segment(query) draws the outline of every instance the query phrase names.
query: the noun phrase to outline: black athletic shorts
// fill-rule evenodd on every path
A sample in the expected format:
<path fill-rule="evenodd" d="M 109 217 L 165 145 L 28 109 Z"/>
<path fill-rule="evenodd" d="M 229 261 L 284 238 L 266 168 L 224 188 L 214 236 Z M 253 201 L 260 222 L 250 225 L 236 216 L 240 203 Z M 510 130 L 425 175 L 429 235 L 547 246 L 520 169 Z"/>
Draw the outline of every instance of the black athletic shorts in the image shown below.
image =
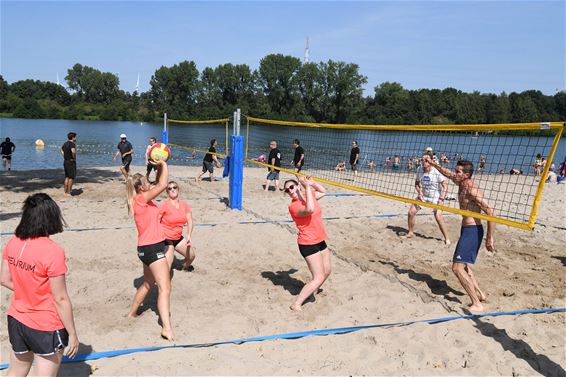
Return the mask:
<path fill-rule="evenodd" d="M 64 328 L 54 331 L 44 331 L 33 329 L 25 325 L 9 315 L 7 317 L 9 339 L 15 354 L 22 354 L 32 351 L 35 355 L 46 356 L 52 355 L 63 350 L 68 345 L 69 337 L 68 332 Z"/>
<path fill-rule="evenodd" d="M 165 242 L 164 240 L 166 246 L 173 245 L 175 248 L 184 238 L 182 235 L 179 239 L 175 240 L 166 239 Z"/>
<path fill-rule="evenodd" d="M 138 257 L 144 264 L 148 266 L 152 263 L 158 260 L 165 258 L 166 255 L 165 250 L 165 240 L 155 244 L 140 246 L 139 245 L 137 249 L 138 253 Z"/>
<path fill-rule="evenodd" d="M 9 155 L 2 155 L 2 159 L 4 159 L 10 161 L 11 159 L 11 154 L 7 154 Z"/>
<path fill-rule="evenodd" d="M 64 163 L 65 178 L 75 179 L 76 177 L 76 161 L 65 160 Z"/>
<path fill-rule="evenodd" d="M 214 165 L 213 162 L 211 162 L 203 160 L 203 164 L 202 171 L 204 173 L 208 171 L 209 173 L 213 173 L 214 169 Z"/>
<path fill-rule="evenodd" d="M 122 166 L 127 170 L 125 171 L 129 171 L 130 165 L 132 161 L 132 159 L 131 155 L 128 155 L 124 158 L 122 158 Z"/>
<path fill-rule="evenodd" d="M 321 241 L 320 243 L 312 245 L 304 245 L 298 244 L 301 255 L 305 258 L 311 255 L 321 251 L 327 248 L 327 243 L 326 245 L 325 241 Z"/>
<path fill-rule="evenodd" d="M 153 170 L 157 171 L 157 166 L 150 163 L 148 163 L 147 166 L 147 174 L 148 176 L 151 172 Z"/>

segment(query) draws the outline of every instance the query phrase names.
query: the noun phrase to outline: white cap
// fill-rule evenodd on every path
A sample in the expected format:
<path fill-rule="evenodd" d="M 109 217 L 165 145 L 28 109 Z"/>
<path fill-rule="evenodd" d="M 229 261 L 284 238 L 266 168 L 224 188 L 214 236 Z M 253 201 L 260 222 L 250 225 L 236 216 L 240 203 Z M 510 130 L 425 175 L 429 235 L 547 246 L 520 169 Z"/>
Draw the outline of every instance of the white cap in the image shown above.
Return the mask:
<path fill-rule="evenodd" d="M 432 147 L 427 147 L 426 149 L 427 153 L 429 151 L 433 152 L 431 151 L 433 150 Z M 125 135 L 124 136 L 125 138 Z"/>
<path fill-rule="evenodd" d="M 120 138 L 127 138 L 126 134 L 123 134 L 123 132 L 120 136 Z"/>

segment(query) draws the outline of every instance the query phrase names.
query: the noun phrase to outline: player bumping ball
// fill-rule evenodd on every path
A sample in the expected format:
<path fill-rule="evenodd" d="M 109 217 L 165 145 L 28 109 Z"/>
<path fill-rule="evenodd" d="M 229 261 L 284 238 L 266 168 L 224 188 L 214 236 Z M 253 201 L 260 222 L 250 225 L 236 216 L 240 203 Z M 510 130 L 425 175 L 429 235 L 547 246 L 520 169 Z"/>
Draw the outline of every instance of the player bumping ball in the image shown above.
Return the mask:
<path fill-rule="evenodd" d="M 171 152 L 169 147 L 166 144 L 162 143 L 157 143 L 152 146 L 152 147 L 149 152 L 149 158 L 154 161 L 163 161 L 167 162 L 171 156 Z"/>

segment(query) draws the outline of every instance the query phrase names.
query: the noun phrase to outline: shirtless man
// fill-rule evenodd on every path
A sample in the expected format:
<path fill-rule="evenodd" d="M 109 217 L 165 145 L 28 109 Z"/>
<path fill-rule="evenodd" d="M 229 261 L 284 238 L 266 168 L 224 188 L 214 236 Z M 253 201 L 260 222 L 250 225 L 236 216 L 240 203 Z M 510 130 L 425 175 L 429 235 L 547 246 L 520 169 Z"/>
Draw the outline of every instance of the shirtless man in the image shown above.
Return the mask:
<path fill-rule="evenodd" d="M 476 260 L 483 236 L 483 227 L 480 219 L 467 216 L 463 216 L 460 238 L 456 247 L 453 259 L 452 270 L 471 299 L 470 311 L 480 312 L 484 309 L 482 303 L 486 298 L 485 294 L 481 291 L 472 271 L 471 266 Z M 458 196 L 460 209 L 478 213 L 484 212 L 490 216 L 494 216 L 494 210 L 485 199 L 483 193 L 472 179 L 473 171 L 473 163 L 465 160 L 458 161 L 456 167 L 453 172 L 435 163 L 429 155 L 422 158 L 427 159 L 439 172 L 454 182 L 459 187 Z M 487 234 L 485 242 L 487 250 L 494 251 L 494 239 L 495 223 L 487 221 Z"/>

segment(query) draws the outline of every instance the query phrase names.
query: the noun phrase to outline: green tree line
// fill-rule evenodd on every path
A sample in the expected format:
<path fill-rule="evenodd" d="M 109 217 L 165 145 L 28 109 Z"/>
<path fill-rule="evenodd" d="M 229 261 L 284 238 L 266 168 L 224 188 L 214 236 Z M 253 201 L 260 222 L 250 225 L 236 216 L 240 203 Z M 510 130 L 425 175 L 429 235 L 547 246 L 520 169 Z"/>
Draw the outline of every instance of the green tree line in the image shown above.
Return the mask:
<path fill-rule="evenodd" d="M 119 78 L 114 74 L 78 64 L 69 69 L 65 78 L 66 87 L 50 82 L 34 80 L 22 80 L 9 84 L 0 75 L 0 113 L 5 116 L 24 118 L 159 121 L 165 112 L 173 119 L 205 119 L 226 117 L 239 107 L 244 114 L 264 118 L 329 123 L 399 124 L 449 124 L 566 121 L 566 92 L 562 91 L 550 97 L 537 90 L 496 94 L 475 92 L 469 93 L 453 88 L 407 90 L 399 83 L 385 82 L 375 87 L 372 96 L 364 96 L 363 90 L 368 78 L 360 73 L 358 64 L 330 60 L 317 63 L 302 63 L 298 58 L 279 54 L 270 54 L 261 59 L 258 69 L 253 70 L 247 65 L 225 64 L 199 71 L 194 61 L 184 61 L 169 67 L 163 66 L 156 70 L 150 79 L 150 90 L 142 93 L 122 91 L 119 87 Z"/>

